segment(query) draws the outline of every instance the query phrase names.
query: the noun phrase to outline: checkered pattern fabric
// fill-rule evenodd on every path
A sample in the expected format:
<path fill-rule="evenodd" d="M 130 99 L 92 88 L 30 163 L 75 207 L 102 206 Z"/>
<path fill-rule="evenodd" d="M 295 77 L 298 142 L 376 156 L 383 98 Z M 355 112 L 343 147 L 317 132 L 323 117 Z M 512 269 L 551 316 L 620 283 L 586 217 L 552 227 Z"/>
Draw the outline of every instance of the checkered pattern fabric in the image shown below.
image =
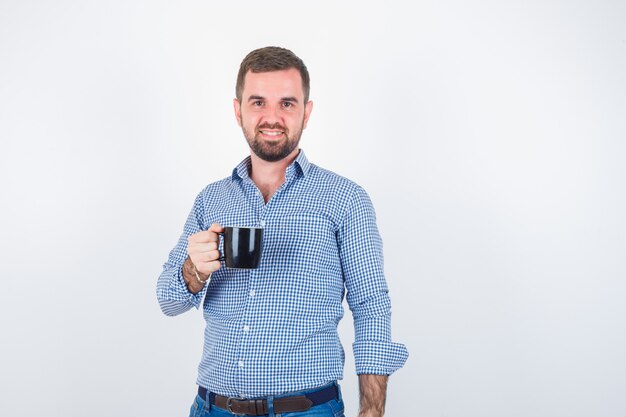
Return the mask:
<path fill-rule="evenodd" d="M 209 185 L 198 195 L 177 245 L 171 252 L 157 283 L 157 297 L 164 313 L 173 316 L 202 305 L 206 323 L 204 348 L 196 383 L 224 396 L 255 397 L 273 395 L 320 386 L 343 377 L 344 353 L 337 331 L 337 325 L 343 315 L 342 301 L 345 294 L 354 319 L 355 337 L 353 348 L 358 373 L 391 374 L 403 365 L 408 355 L 405 346 L 391 342 L 390 319 L 390 302 L 383 270 L 382 246 L 371 201 L 363 189 L 351 181 L 311 164 L 302 152 L 287 169 L 285 182 L 266 205 L 261 194 L 248 175 L 250 159 L 246 159 L 236 167 L 230 177 Z M 182 276 L 182 265 L 187 256 L 187 236 L 209 228 L 212 222 L 227 226 L 264 227 L 263 250 L 259 268 L 253 270 L 219 269 L 202 292 L 193 296 L 187 289 Z"/>

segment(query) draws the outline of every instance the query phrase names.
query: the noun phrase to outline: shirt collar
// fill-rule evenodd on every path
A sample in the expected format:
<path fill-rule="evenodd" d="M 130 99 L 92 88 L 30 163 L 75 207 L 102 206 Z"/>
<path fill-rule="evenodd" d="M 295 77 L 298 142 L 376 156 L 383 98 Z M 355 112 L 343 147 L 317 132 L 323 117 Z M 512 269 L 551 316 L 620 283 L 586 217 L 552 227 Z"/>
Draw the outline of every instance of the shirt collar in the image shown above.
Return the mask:
<path fill-rule="evenodd" d="M 303 150 L 300 150 L 299 154 L 292 164 L 289 165 L 286 170 L 286 177 L 290 177 L 294 175 L 294 173 L 299 173 L 303 175 L 307 175 L 311 168 L 311 164 L 308 160 Z M 249 171 L 251 163 L 251 158 L 252 157 L 248 156 L 235 167 L 232 174 L 233 179 L 239 178 L 242 179 L 249 178 Z"/>

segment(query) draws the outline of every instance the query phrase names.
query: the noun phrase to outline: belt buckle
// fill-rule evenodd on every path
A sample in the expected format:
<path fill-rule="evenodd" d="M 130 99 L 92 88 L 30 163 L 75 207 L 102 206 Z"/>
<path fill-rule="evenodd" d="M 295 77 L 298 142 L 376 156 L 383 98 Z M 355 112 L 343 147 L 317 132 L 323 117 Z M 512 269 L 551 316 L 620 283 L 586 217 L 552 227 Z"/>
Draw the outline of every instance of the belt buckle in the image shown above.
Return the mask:
<path fill-rule="evenodd" d="M 231 408 L 233 399 L 234 400 L 245 400 L 245 398 L 241 397 L 228 397 L 227 399 L 226 408 L 227 406 L 227 411 L 234 415 L 243 416 L 247 415 L 244 413 L 242 414 L 234 412 Z"/>

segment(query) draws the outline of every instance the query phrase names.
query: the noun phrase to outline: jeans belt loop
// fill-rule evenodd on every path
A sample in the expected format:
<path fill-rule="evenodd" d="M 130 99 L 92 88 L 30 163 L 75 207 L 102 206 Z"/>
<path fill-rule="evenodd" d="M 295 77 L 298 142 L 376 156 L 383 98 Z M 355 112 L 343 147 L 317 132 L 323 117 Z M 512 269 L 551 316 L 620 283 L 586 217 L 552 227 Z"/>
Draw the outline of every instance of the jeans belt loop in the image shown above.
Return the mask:
<path fill-rule="evenodd" d="M 267 402 L 268 411 L 267 409 L 268 415 L 268 417 L 275 417 L 274 410 L 274 397 L 270 397 L 272 396 L 266 398 Z"/>

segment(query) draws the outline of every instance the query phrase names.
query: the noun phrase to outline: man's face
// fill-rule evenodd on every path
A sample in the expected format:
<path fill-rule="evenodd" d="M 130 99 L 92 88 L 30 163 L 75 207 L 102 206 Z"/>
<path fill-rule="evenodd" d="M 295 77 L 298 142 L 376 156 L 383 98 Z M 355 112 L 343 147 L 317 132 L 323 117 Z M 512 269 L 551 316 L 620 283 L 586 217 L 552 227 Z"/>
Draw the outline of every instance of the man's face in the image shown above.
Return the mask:
<path fill-rule="evenodd" d="M 296 68 L 286 70 L 258 73 L 248 72 L 245 77 L 245 81 L 241 101 L 234 100 L 235 114 L 252 151 L 261 159 L 271 162 L 282 160 L 297 149 L 302 132 L 306 125 L 312 109 L 312 102 L 304 103 L 304 95 L 301 76 Z"/>

